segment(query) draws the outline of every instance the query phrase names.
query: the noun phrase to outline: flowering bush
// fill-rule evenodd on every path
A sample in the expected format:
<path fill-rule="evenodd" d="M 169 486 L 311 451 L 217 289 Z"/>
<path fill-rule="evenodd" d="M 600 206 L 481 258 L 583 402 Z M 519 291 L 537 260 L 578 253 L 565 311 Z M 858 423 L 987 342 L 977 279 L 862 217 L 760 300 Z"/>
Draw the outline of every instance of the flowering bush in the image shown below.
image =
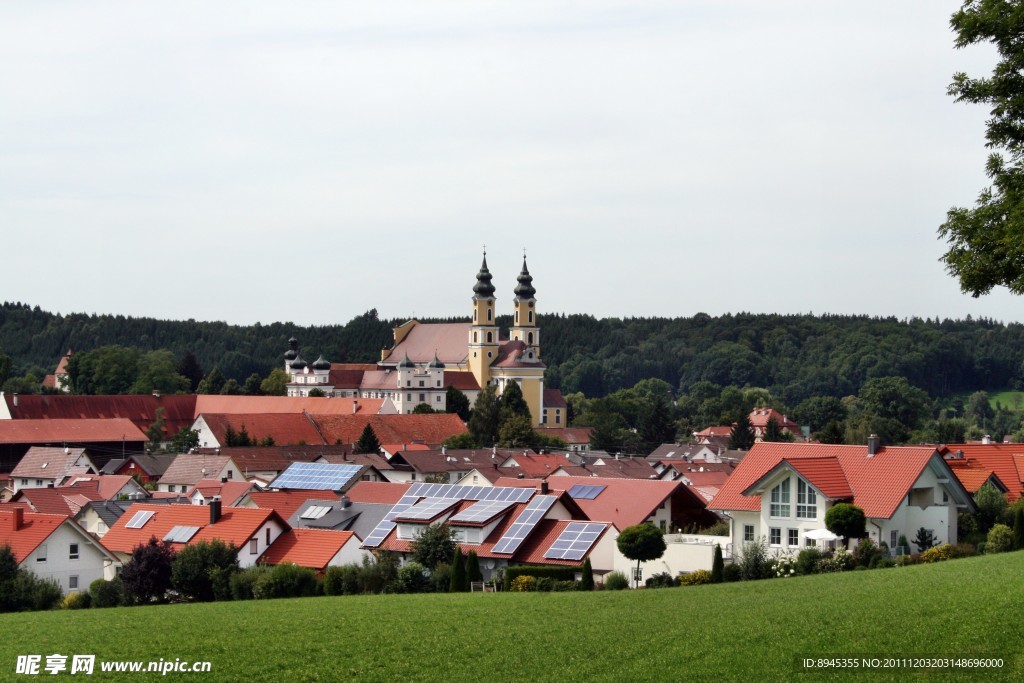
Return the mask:
<path fill-rule="evenodd" d="M 787 578 L 796 575 L 797 571 L 797 559 L 790 557 L 782 557 L 777 559 L 774 566 L 774 577 Z"/>
<path fill-rule="evenodd" d="M 526 575 L 522 575 L 515 578 L 512 582 L 509 589 L 512 592 L 530 592 L 535 590 L 536 577 Z"/>
<path fill-rule="evenodd" d="M 711 583 L 711 571 L 702 569 L 686 574 L 679 577 L 680 585 L 685 586 L 689 586 L 707 584 Z"/>

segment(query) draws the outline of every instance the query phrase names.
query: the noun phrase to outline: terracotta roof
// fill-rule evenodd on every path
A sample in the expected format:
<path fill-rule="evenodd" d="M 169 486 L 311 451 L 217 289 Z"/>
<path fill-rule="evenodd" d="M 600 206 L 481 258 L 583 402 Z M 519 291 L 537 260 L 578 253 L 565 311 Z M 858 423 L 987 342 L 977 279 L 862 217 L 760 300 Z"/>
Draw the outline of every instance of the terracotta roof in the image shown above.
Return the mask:
<path fill-rule="evenodd" d="M 792 465 L 796 459 L 811 458 L 833 458 L 838 462 L 853 494 L 853 503 L 863 509 L 867 517 L 888 518 L 893 514 L 936 452 L 932 447 L 882 447 L 874 457 L 868 457 L 866 445 L 832 445 L 797 443 L 757 443 L 737 466 L 709 507 L 716 510 L 738 510 L 757 511 L 761 509 L 761 497 L 742 494 L 784 459 Z"/>
<path fill-rule="evenodd" d="M 12 471 L 12 477 L 16 478 L 41 479 L 52 479 L 61 480 L 68 475 L 79 459 L 84 457 L 88 459 L 87 451 L 83 448 L 74 448 L 46 447 L 34 446 L 29 449 Z"/>
<path fill-rule="evenodd" d="M 492 367 L 499 368 L 534 368 L 543 369 L 546 367 L 539 357 L 534 353 L 532 358 L 530 357 L 531 353 L 525 342 L 518 340 L 512 340 L 501 344 L 499 348 L 498 355 Z"/>
<path fill-rule="evenodd" d="M 316 414 L 312 416 L 328 443 L 355 443 L 360 437 L 366 425 L 370 423 L 380 443 L 412 443 L 416 442 L 439 446 L 446 438 L 467 432 L 466 426 L 457 415 L 444 413 L 430 414 L 369 415 L 360 413 L 356 415 L 328 415 Z"/>
<path fill-rule="evenodd" d="M 398 373 L 395 371 L 374 370 L 365 372 L 358 389 L 365 390 L 393 390 L 397 391 L 400 388 L 398 384 Z"/>
<path fill-rule="evenodd" d="M 202 414 L 226 414 L 305 413 L 351 415 L 354 411 L 358 414 L 376 414 L 384 402 L 379 399 L 324 397 L 252 396 L 222 395 L 201 395 L 197 396 L 194 418 Z"/>
<path fill-rule="evenodd" d="M 321 456 L 320 460 L 332 464 L 347 464 L 366 465 L 374 468 L 381 472 L 393 470 L 394 469 L 388 460 L 383 455 L 378 453 L 368 454 L 359 454 L 350 453 L 346 454 L 332 454 Z"/>
<path fill-rule="evenodd" d="M 253 491 L 248 494 L 249 499 L 260 508 L 276 510 L 284 519 L 288 519 L 309 500 L 339 498 L 334 492 L 318 490 L 300 490 L 296 489 L 284 491 Z"/>
<path fill-rule="evenodd" d="M 292 462 L 313 462 L 320 458 L 323 450 L 323 446 L 289 446 L 256 447 L 224 447 L 219 449 L 219 454 L 231 458 L 243 472 L 273 471 L 278 472 L 284 471 Z M 197 449 L 200 453 L 208 449 Z"/>
<path fill-rule="evenodd" d="M 757 408 L 750 413 L 749 418 L 752 427 L 756 430 L 762 430 L 767 427 L 768 421 L 774 417 L 779 427 L 787 430 L 795 434 L 800 432 L 800 426 L 795 422 L 774 409 L 768 408 Z"/>
<path fill-rule="evenodd" d="M 946 463 L 967 491 L 973 494 L 977 493 L 984 484 L 992 482 L 998 489 L 1005 492 L 1007 488 L 992 469 L 988 469 L 973 460 L 951 460 L 947 459 Z"/>
<path fill-rule="evenodd" d="M 382 363 L 387 364 L 397 364 L 407 355 L 415 363 L 427 363 L 433 360 L 436 352 L 438 358 L 446 364 L 463 364 L 467 361 L 470 323 L 451 323 L 427 324 L 412 321 L 412 328 L 401 342 L 394 346 Z"/>
<path fill-rule="evenodd" d="M 193 485 L 202 479 L 208 478 L 211 474 L 217 477 L 230 460 L 226 455 L 179 454 L 160 479 L 160 483 L 186 484 Z"/>
<path fill-rule="evenodd" d="M 520 453 L 509 457 L 506 461 L 514 461 L 526 476 L 532 478 L 538 478 L 548 476 L 564 465 L 569 464 L 564 456 L 547 454 L 540 455 L 532 454 L 524 454 Z"/>
<path fill-rule="evenodd" d="M 356 389 L 360 387 L 365 372 L 377 370 L 377 366 L 373 364 L 332 364 L 328 377 L 328 383 L 335 388 L 350 389 Z"/>
<path fill-rule="evenodd" d="M 805 458 L 791 459 L 785 458 L 782 460 L 829 499 L 838 499 L 849 498 L 853 496 L 853 492 L 838 459 L 834 457 L 824 457 L 822 458 Z"/>
<path fill-rule="evenodd" d="M 612 456 L 603 458 L 604 465 L 593 464 L 593 459 L 587 459 L 582 461 L 585 465 L 573 465 L 567 461 L 562 467 L 562 471 L 569 475 L 582 477 L 593 476 L 612 478 L 648 479 L 658 475 L 649 461 L 644 458 L 621 458 L 617 460 Z"/>
<path fill-rule="evenodd" d="M 258 441 L 271 437 L 276 445 L 319 444 L 326 443 L 309 416 L 299 413 L 212 414 L 203 412 L 202 417 L 219 443 L 226 444 L 227 439 L 226 435 L 229 427 L 237 434 L 244 429 L 251 439 Z"/>
<path fill-rule="evenodd" d="M 146 543 L 152 537 L 162 539 L 174 526 L 196 526 L 201 528 L 189 542 L 193 543 L 218 539 L 242 548 L 269 519 L 276 518 L 283 527 L 288 526 L 274 510 L 255 508 L 239 508 L 223 507 L 220 519 L 214 524 L 210 524 L 210 507 L 191 505 L 164 505 L 141 503 L 132 506 L 104 536 L 104 544 L 108 549 L 129 554 L 136 546 Z M 154 513 L 145 525 L 137 529 L 131 529 L 126 526 L 138 511 L 150 511 Z M 175 543 L 178 548 L 185 544 Z"/>
<path fill-rule="evenodd" d="M 701 472 L 683 471 L 680 475 L 685 477 L 690 481 L 692 486 L 699 487 L 721 487 L 729 477 L 729 472 L 721 471 L 707 471 Z"/>
<path fill-rule="evenodd" d="M 589 444 L 592 431 L 592 427 L 570 427 L 562 428 L 545 426 L 547 427 L 536 427 L 534 431 L 542 435 L 560 438 L 568 444 Z"/>
<path fill-rule="evenodd" d="M 370 503 L 393 504 L 397 503 L 410 487 L 412 483 L 401 483 L 379 482 L 360 481 L 347 492 L 349 499 L 354 503 Z"/>
<path fill-rule="evenodd" d="M 694 434 L 698 437 L 731 437 L 732 426 L 710 426 Z"/>
<path fill-rule="evenodd" d="M 255 489 L 255 485 L 247 481 L 234 481 L 222 482 L 218 479 L 205 479 L 198 481 L 186 494 L 190 499 L 197 490 L 201 493 L 204 499 L 208 501 L 215 496 L 219 496 L 224 506 L 234 505 L 244 496 Z"/>
<path fill-rule="evenodd" d="M 128 486 L 130 482 L 134 481 L 130 475 L 86 475 L 84 476 L 74 476 L 66 483 L 69 488 L 88 488 L 96 491 L 100 500 L 110 500 L 116 498 L 121 492 L 124 487 Z"/>
<path fill-rule="evenodd" d="M 520 468 L 514 467 L 479 467 L 472 470 L 477 476 L 481 476 L 492 484 L 501 478 L 516 477 L 520 474 L 525 474 Z"/>
<path fill-rule="evenodd" d="M 118 395 L 96 396 L 91 395 L 42 394 L 38 395 L 18 395 L 18 406 L 13 406 L 12 396 L 5 396 L 14 419 L 91 419 L 104 420 L 118 418 L 130 420 L 140 431 L 146 431 L 156 420 L 157 408 L 164 408 L 163 417 L 165 421 L 164 433 L 168 438 L 184 427 L 190 427 L 195 417 L 194 413 L 197 397 L 193 395 Z M 116 441 L 122 437 L 118 433 Z"/>
<path fill-rule="evenodd" d="M 445 370 L 443 382 L 445 387 L 451 386 L 461 391 L 478 391 L 480 386 L 472 372 L 466 371 L 451 371 Z"/>
<path fill-rule="evenodd" d="M 963 445 L 948 445 L 940 448 L 940 453 L 947 459 L 958 451 L 963 451 L 965 459 L 975 462 L 977 466 L 992 470 L 1003 484 L 1007 487 L 1007 498 L 1010 503 L 1014 502 L 1024 494 L 1024 457 L 1024 444 L 965 444 Z"/>
<path fill-rule="evenodd" d="M 125 441 L 131 444 L 145 443 L 149 438 L 129 420 L 121 418 L 111 419 L 22 419 L 0 420 L 0 444 L 20 444 L 75 443 L 120 442 Z"/>
<path fill-rule="evenodd" d="M 68 516 L 61 514 L 48 514 L 31 512 L 21 509 L 21 523 L 18 529 L 14 530 L 15 520 L 18 514 L 13 506 L 4 503 L 0 508 L 0 545 L 9 545 L 18 563 L 22 562 L 66 521 L 72 523 Z"/>
<path fill-rule="evenodd" d="M 400 458 L 417 472 L 423 474 L 429 474 L 447 472 L 463 472 L 473 469 L 491 468 L 504 459 L 500 456 L 492 460 L 490 450 L 480 451 L 459 452 L 451 451 L 444 453 L 435 450 L 427 451 L 410 451 L 400 451 Z"/>
<path fill-rule="evenodd" d="M 104 500 L 96 491 L 83 488 L 78 489 L 66 487 L 48 488 L 22 489 L 15 495 L 14 500 L 27 502 L 32 510 L 38 513 L 72 516 L 76 515 L 84 505 L 91 501 L 97 501 Z"/>
<path fill-rule="evenodd" d="M 552 408 L 567 408 L 566 402 L 560 390 L 556 389 L 551 389 L 545 388 L 543 392 L 543 403 L 545 407 Z"/>
<path fill-rule="evenodd" d="M 340 531 L 302 528 L 304 529 L 293 529 L 279 536 L 261 558 L 261 562 L 271 565 L 291 563 L 321 571 L 325 570 L 331 560 L 354 536 L 351 531 Z"/>

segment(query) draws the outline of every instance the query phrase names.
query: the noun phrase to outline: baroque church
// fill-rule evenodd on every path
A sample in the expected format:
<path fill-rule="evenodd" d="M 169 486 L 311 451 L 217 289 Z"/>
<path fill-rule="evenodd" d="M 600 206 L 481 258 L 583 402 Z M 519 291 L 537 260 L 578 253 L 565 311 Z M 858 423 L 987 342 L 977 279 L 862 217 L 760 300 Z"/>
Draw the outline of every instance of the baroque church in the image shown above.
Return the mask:
<path fill-rule="evenodd" d="M 385 399 L 384 412 L 411 413 L 418 404 L 425 404 L 437 411 L 445 411 L 447 387 L 451 386 L 465 393 L 472 404 L 483 386 L 494 385 L 499 396 L 510 382 L 518 383 L 536 426 L 564 427 L 566 418 L 566 405 L 559 391 L 544 387 L 545 366 L 541 358 L 540 332 L 537 322 L 535 289 L 525 258 L 513 292 L 513 321 L 508 338 L 502 338 L 497 322 L 495 289 L 485 255 L 473 289 L 471 322 L 427 324 L 413 319 L 393 329 L 394 345 L 383 350 L 377 364 L 332 364 L 321 355 L 310 364 L 301 358 L 298 340 L 291 338 L 285 356 L 285 370 L 289 373 L 288 396 L 307 396 L 311 390 L 318 389 L 328 396 Z"/>

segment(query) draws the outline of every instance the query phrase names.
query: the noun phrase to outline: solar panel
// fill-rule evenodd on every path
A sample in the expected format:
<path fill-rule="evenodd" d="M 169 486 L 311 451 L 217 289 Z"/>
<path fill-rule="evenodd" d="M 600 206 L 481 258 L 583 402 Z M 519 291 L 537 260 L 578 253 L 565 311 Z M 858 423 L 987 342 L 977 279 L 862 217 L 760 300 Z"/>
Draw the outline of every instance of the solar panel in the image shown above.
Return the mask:
<path fill-rule="evenodd" d="M 331 506 L 323 506 L 311 505 L 300 515 L 300 519 L 319 519 L 326 515 L 331 510 Z"/>
<path fill-rule="evenodd" d="M 187 543 L 202 527 L 194 526 L 186 526 L 180 525 L 172 528 L 164 537 L 162 541 L 169 542 Z"/>
<path fill-rule="evenodd" d="M 428 521 L 436 517 L 443 512 L 459 504 L 460 500 L 452 498 L 427 498 L 400 513 L 397 518 L 425 521 Z"/>
<path fill-rule="evenodd" d="M 131 519 L 125 526 L 128 528 L 137 529 L 143 527 L 155 513 L 151 511 L 142 510 L 135 513 Z"/>
<path fill-rule="evenodd" d="M 304 463 L 295 462 L 291 464 L 282 474 L 271 483 L 270 488 L 287 489 L 298 489 L 329 490 L 334 491 L 341 490 L 357 475 L 363 470 L 362 466 L 352 464 Z"/>
<path fill-rule="evenodd" d="M 370 548 L 379 546 L 396 525 L 393 520 L 401 513 L 413 506 L 420 497 L 417 495 L 410 495 L 408 492 L 391 510 L 366 538 L 361 547 L 365 547 Z"/>
<path fill-rule="evenodd" d="M 601 492 L 607 487 L 603 485 L 591 485 L 577 484 L 568 489 L 568 495 L 576 500 L 591 500 L 596 499 Z"/>
<path fill-rule="evenodd" d="M 466 522 L 484 523 L 485 522 L 515 505 L 515 501 L 491 500 L 482 500 L 475 503 L 468 508 L 456 514 L 448 520 L 453 523 Z"/>
<path fill-rule="evenodd" d="M 543 556 L 547 559 L 557 559 L 577 561 L 582 559 L 594 544 L 606 527 L 606 524 L 589 522 L 570 522 Z"/>
<path fill-rule="evenodd" d="M 533 498 L 527 507 L 494 546 L 493 552 L 497 553 L 510 554 L 514 553 L 554 504 L 558 497 L 545 495 L 538 495 Z M 532 489 L 525 489 L 532 494 Z"/>

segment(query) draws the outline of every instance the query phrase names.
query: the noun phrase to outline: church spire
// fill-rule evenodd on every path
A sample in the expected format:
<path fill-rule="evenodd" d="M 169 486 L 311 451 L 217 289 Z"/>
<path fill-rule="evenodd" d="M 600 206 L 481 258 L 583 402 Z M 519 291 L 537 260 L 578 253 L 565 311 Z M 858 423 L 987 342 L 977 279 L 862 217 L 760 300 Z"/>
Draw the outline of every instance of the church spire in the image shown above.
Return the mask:
<path fill-rule="evenodd" d="M 475 298 L 493 298 L 495 288 L 491 282 L 492 276 L 488 268 L 486 260 L 486 252 L 485 250 L 482 263 L 480 270 L 477 274 L 477 281 L 473 288 Z"/>
<path fill-rule="evenodd" d="M 525 254 L 524 256 L 523 265 L 520 273 L 517 278 L 518 283 L 514 291 L 517 300 L 529 300 L 535 297 L 536 291 L 532 284 L 533 279 L 528 270 Z"/>

